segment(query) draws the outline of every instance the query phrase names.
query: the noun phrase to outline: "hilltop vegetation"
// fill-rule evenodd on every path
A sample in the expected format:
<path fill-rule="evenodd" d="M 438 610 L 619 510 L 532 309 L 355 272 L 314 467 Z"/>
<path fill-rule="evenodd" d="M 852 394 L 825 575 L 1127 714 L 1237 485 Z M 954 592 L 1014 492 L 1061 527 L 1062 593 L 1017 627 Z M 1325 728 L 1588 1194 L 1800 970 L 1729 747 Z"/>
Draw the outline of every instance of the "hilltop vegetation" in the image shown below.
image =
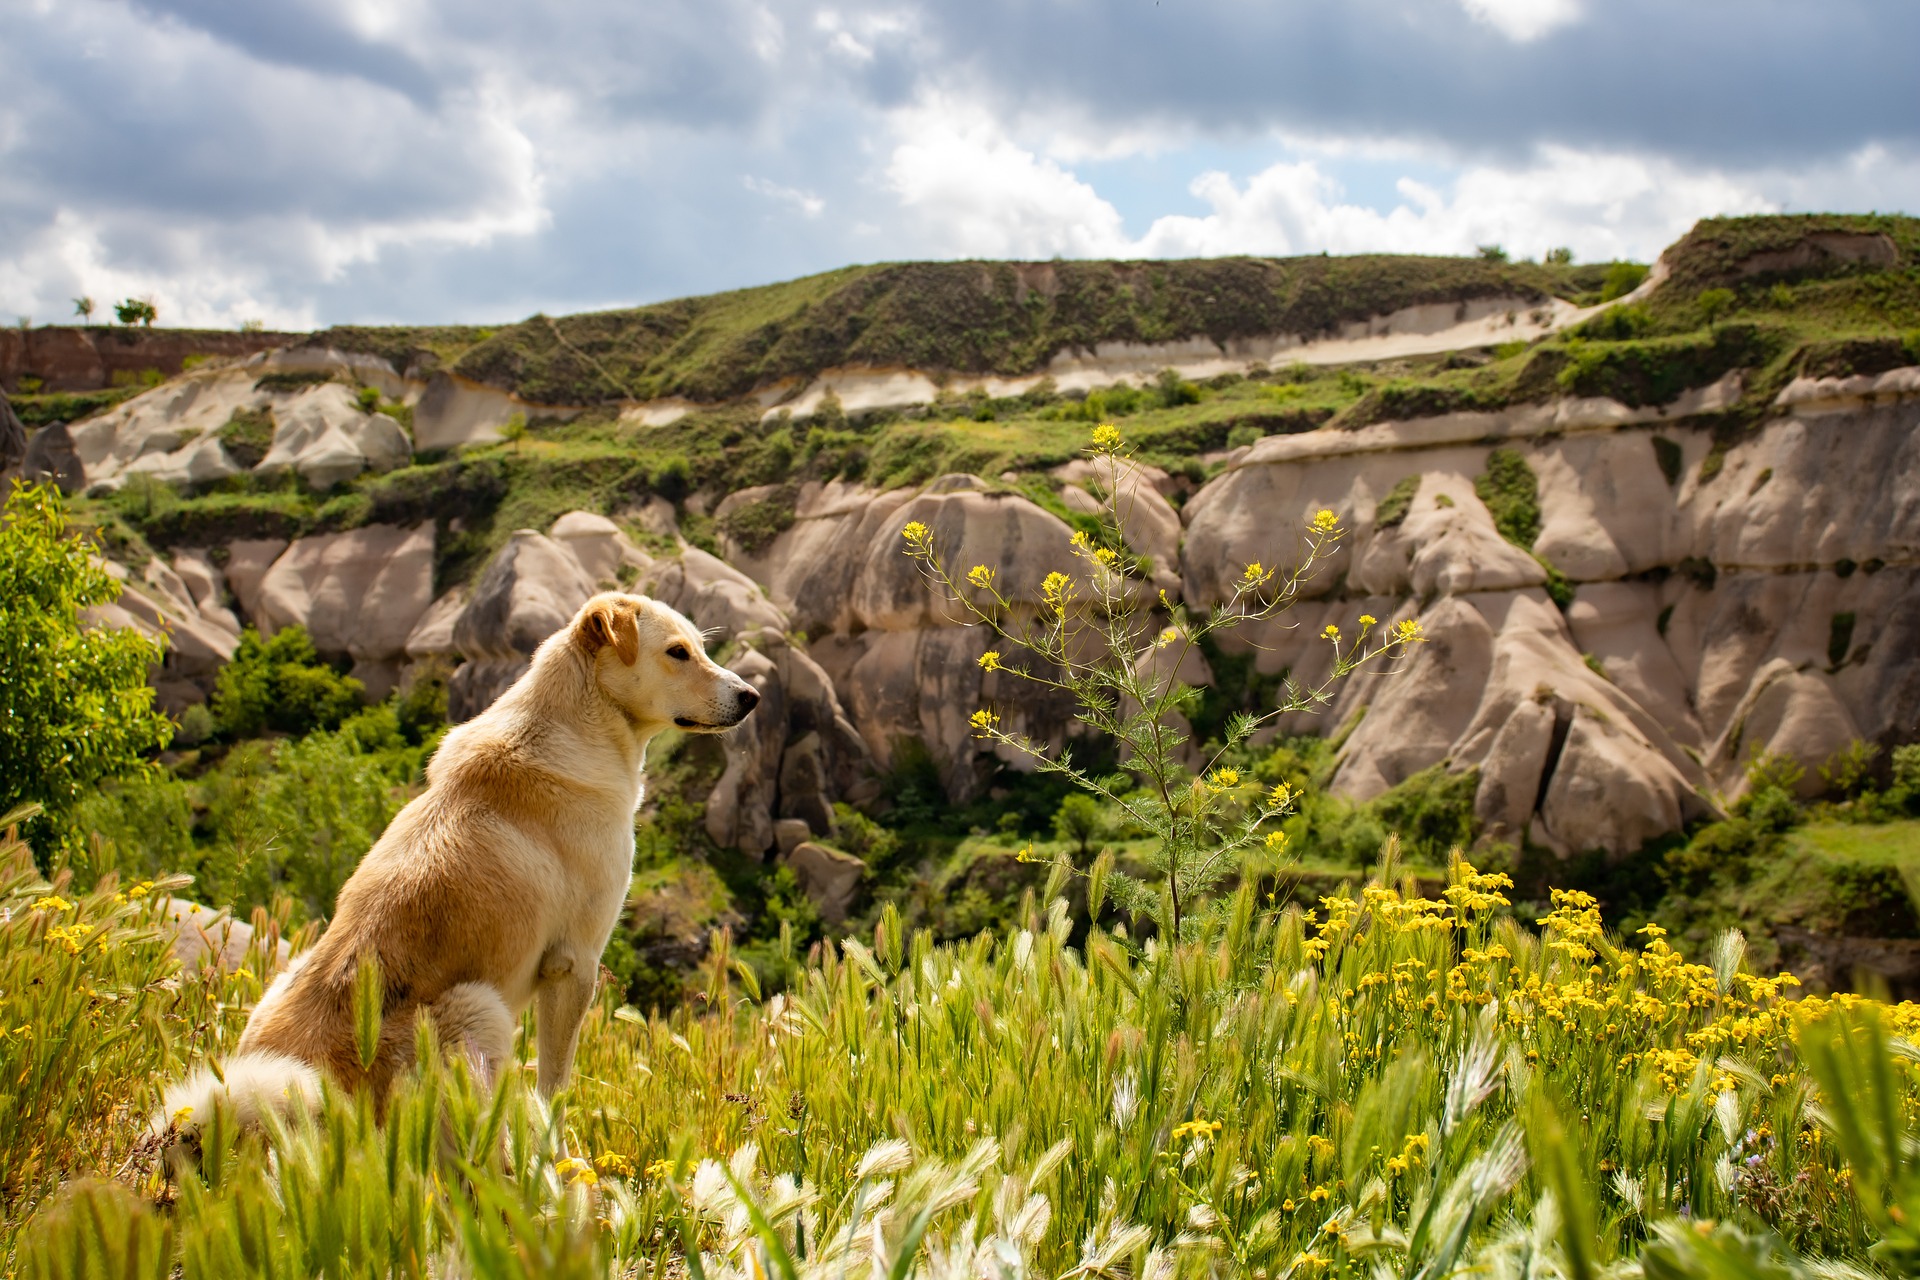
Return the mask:
<path fill-rule="evenodd" d="M 1387 255 L 1279 259 L 1235 258 L 1160 262 L 913 263 L 852 267 L 786 283 L 617 311 L 530 320 L 492 330 L 335 328 L 315 335 L 314 342 L 381 355 L 402 369 L 426 357 L 461 375 L 545 404 L 580 405 L 674 397 L 712 405 L 840 365 L 903 367 L 952 373 L 1016 375 L 1034 373 L 1056 352 L 1114 342 L 1161 343 L 1203 336 L 1218 342 L 1283 333 L 1319 335 L 1409 306 L 1500 296 L 1539 300 L 1595 294 L 1604 281 L 1605 266 L 1571 267 Z"/>

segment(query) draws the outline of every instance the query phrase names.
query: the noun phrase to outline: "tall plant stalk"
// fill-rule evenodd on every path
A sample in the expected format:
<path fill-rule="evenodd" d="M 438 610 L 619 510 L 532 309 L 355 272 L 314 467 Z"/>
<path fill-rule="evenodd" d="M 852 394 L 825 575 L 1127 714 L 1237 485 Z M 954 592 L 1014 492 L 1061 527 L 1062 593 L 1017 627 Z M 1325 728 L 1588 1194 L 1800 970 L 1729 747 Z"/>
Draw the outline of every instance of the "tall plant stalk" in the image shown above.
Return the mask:
<path fill-rule="evenodd" d="M 979 666 L 1071 697 L 1077 721 L 1113 740 L 1124 772 L 1104 778 L 1074 764 L 1071 753 L 1003 729 L 1001 714 L 988 705 L 972 713 L 975 738 L 1006 747 L 1117 807 L 1135 824 L 1151 833 L 1157 887 L 1112 870 L 1108 853 L 1087 870 L 1091 889 L 1110 888 L 1117 906 L 1151 915 L 1169 938 L 1180 938 L 1199 904 L 1258 847 L 1281 856 L 1287 838 L 1274 824 L 1294 810 L 1298 797 L 1283 783 L 1264 791 L 1221 761 L 1286 714 L 1324 707 L 1340 681 L 1370 665 L 1383 665 L 1424 639 L 1417 619 L 1385 625 L 1363 613 L 1352 636 L 1330 623 L 1321 635 L 1333 654 L 1328 672 L 1314 683 L 1287 677 L 1276 706 L 1231 715 L 1222 739 L 1194 770 L 1186 719 L 1198 705 L 1199 690 L 1178 678 L 1197 647 L 1220 633 L 1282 616 L 1345 534 L 1334 511 L 1321 509 L 1302 533 L 1302 558 L 1289 570 L 1249 561 L 1225 601 L 1199 611 L 1151 587 L 1126 543 L 1138 485 L 1129 449 L 1115 425 L 1096 426 L 1087 454 L 1108 479 L 1097 536 L 1077 531 L 1069 543 L 1075 563 L 1046 574 L 1037 608 L 1008 598 L 994 569 L 978 563 L 956 578 L 927 525 L 915 520 L 902 529 L 907 551 L 933 585 L 973 620 L 1037 661 L 1018 660 L 989 648 Z M 1099 893 L 1090 891 L 1089 910 L 1097 913 Z"/>

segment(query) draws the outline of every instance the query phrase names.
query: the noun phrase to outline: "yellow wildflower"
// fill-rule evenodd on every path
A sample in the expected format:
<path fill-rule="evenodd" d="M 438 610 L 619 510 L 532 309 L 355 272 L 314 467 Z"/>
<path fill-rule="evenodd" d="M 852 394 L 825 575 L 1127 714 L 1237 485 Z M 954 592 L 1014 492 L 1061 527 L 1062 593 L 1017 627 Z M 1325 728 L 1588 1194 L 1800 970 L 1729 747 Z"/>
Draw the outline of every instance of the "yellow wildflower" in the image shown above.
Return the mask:
<path fill-rule="evenodd" d="M 1220 1122 L 1197 1118 L 1176 1126 L 1171 1133 L 1174 1141 L 1180 1141 L 1190 1137 L 1203 1141 L 1219 1131 L 1222 1126 Z"/>
<path fill-rule="evenodd" d="M 1283 782 L 1275 785 L 1269 794 L 1268 799 L 1269 806 L 1275 808 L 1283 808 L 1292 802 L 1292 793 L 1289 785 Z"/>
<path fill-rule="evenodd" d="M 1090 538 L 1084 530 L 1073 532 L 1070 539 L 1070 544 L 1078 551 L 1087 551 L 1090 547 Z"/>
<path fill-rule="evenodd" d="M 597 1183 L 598 1176 L 595 1170 L 587 1161 L 574 1157 L 568 1157 L 555 1164 L 555 1171 L 560 1174 L 570 1183 L 578 1183 L 590 1186 Z"/>
<path fill-rule="evenodd" d="M 1322 634 L 1324 638 L 1331 642 L 1338 643 L 1341 634 L 1339 628 L 1333 624 L 1328 624 Z"/>
<path fill-rule="evenodd" d="M 645 1169 L 643 1174 L 648 1180 L 655 1181 L 663 1180 L 672 1177 L 674 1170 L 673 1162 L 663 1159 L 651 1162 Z"/>
<path fill-rule="evenodd" d="M 969 725 L 976 731 L 976 736 L 986 736 L 994 731 L 1000 719 L 999 715 L 983 707 L 972 714 Z"/>
<path fill-rule="evenodd" d="M 1042 584 L 1042 594 L 1044 602 L 1056 612 L 1063 613 L 1071 595 L 1072 582 L 1067 576 L 1056 571 L 1048 574 Z"/>
<path fill-rule="evenodd" d="M 1393 642 L 1401 644 L 1410 644 L 1423 643 L 1426 638 L 1423 633 L 1422 624 L 1416 619 L 1406 619 L 1395 625 Z"/>
<path fill-rule="evenodd" d="M 1096 426 L 1092 433 L 1092 444 L 1096 449 L 1111 450 L 1118 448 L 1122 442 L 1122 436 L 1116 425 L 1108 422 Z"/>
<path fill-rule="evenodd" d="M 92 926 L 81 924 L 75 924 L 70 926 L 58 927 L 49 930 L 46 935 L 47 941 L 61 947 L 70 955 L 77 955 L 82 948 L 88 934 L 92 932 Z"/>
<path fill-rule="evenodd" d="M 991 587 L 993 580 L 993 572 L 991 568 L 983 563 L 972 567 L 967 576 L 967 580 L 976 587 L 984 589 Z"/>
<path fill-rule="evenodd" d="M 1180 638 L 1180 632 L 1178 628 L 1169 625 L 1160 634 L 1157 641 L 1158 647 L 1164 647 Z"/>
<path fill-rule="evenodd" d="M 33 911 L 62 912 L 74 910 L 74 904 L 54 894 L 48 894 L 38 899 L 32 903 L 29 909 Z"/>
<path fill-rule="evenodd" d="M 1371 627 L 1375 625 L 1377 621 L 1375 617 L 1369 614 L 1362 614 L 1358 620 L 1360 625 L 1364 627 Z"/>
<path fill-rule="evenodd" d="M 1256 561 L 1244 566 L 1242 582 L 1246 584 L 1253 584 L 1261 582 L 1267 574 L 1260 562 Z"/>
<path fill-rule="evenodd" d="M 902 530 L 903 537 L 911 549 L 918 550 L 923 549 L 930 543 L 931 532 L 928 526 L 917 520 L 908 523 Z"/>
<path fill-rule="evenodd" d="M 634 1166 L 631 1160 L 617 1153 L 605 1150 L 594 1162 L 597 1169 L 602 1173 L 620 1176 L 631 1176 L 634 1171 Z"/>
<path fill-rule="evenodd" d="M 1219 788 L 1229 788 L 1237 786 L 1240 780 L 1236 769 L 1228 768 L 1215 770 L 1210 780 L 1212 786 Z"/>
<path fill-rule="evenodd" d="M 978 665 L 983 669 L 989 671 L 995 671 L 1003 669 L 1001 665 L 1001 654 L 996 650 L 987 650 L 978 660 Z"/>
<path fill-rule="evenodd" d="M 1322 509 L 1315 514 L 1312 524 L 1315 530 L 1322 533 L 1331 533 L 1337 530 L 1338 524 L 1338 517 L 1332 510 Z"/>
<path fill-rule="evenodd" d="M 1288 843 L 1288 837 L 1284 831 L 1274 830 L 1265 837 L 1265 846 L 1269 851 L 1277 854 L 1284 851 Z"/>

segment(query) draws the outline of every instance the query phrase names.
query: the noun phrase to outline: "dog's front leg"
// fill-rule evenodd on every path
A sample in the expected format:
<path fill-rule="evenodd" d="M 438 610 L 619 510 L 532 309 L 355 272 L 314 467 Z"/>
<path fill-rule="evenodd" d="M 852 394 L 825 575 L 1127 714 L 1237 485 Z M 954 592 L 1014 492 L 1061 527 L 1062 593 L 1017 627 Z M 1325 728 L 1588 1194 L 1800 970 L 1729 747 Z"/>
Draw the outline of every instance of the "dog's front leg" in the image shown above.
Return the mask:
<path fill-rule="evenodd" d="M 537 992 L 538 1082 L 540 1094 L 549 1098 L 568 1081 L 580 1027 L 591 1001 L 598 976 L 598 965 L 578 963 L 572 955 L 557 949 L 542 960 L 541 983 Z"/>

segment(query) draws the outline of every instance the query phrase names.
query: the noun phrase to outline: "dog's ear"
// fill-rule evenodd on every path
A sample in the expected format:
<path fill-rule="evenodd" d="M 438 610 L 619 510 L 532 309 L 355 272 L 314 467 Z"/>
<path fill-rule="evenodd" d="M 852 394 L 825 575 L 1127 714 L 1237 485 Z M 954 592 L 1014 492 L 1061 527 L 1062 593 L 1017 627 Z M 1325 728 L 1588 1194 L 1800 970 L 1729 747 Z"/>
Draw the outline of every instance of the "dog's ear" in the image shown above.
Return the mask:
<path fill-rule="evenodd" d="M 611 644 L 622 663 L 633 666 L 639 655 L 639 640 L 636 611 L 632 604 L 618 600 L 596 600 L 589 605 L 576 625 L 576 639 L 590 658 Z"/>

